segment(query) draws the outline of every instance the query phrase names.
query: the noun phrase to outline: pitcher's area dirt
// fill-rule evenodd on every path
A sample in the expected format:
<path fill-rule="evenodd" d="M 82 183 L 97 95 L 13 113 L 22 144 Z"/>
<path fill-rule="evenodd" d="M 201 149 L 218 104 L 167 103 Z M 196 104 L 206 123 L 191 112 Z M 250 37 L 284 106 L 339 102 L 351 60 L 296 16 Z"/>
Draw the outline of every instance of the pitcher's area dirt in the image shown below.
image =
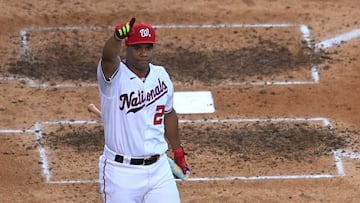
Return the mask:
<path fill-rule="evenodd" d="M 133 1 L 124 3 L 111 1 L 50 1 L 19 0 L 15 1 L 0 1 L 0 47 L 0 92 L 3 98 L 0 103 L 0 129 L 16 129 L 21 131 L 0 133 L 0 202 L 101 202 L 98 183 L 59 183 L 47 182 L 39 152 L 39 145 L 45 149 L 52 180 L 96 180 L 98 171 L 97 164 L 103 145 L 101 124 L 78 125 L 60 124 L 43 126 L 41 139 L 26 129 L 33 129 L 36 122 L 68 120 L 98 120 L 95 116 L 88 113 L 86 108 L 89 103 L 99 104 L 97 87 L 58 88 L 54 85 L 69 83 L 96 83 L 96 67 L 105 41 L 112 33 L 111 26 L 135 16 L 137 20 L 155 25 L 258 24 L 275 24 L 271 27 L 265 27 L 157 29 L 157 39 L 162 43 L 154 48 L 157 53 L 154 63 L 165 66 L 174 81 L 176 91 L 189 90 L 210 90 L 214 98 L 215 114 L 179 115 L 180 119 L 217 119 L 228 122 L 180 123 L 180 131 L 192 171 L 191 178 L 248 177 L 282 177 L 304 175 L 330 174 L 334 177 L 325 178 L 222 180 L 177 182 L 181 195 L 182 202 L 358 202 L 360 198 L 360 160 L 342 157 L 345 176 L 337 176 L 339 172 L 334 160 L 333 151 L 342 149 L 357 153 L 359 149 L 360 115 L 360 66 L 359 53 L 360 39 L 356 38 L 330 48 L 315 50 L 314 45 L 322 41 L 360 28 L 360 17 L 358 13 L 360 4 L 353 0 L 337 1 L 287 1 L 283 0 L 259 1 L 248 0 L 236 1 L 179 1 L 169 0 Z M 311 118 L 315 117 L 328 118 L 332 126 L 324 126 L 322 122 L 309 121 L 295 122 L 290 121 L 274 122 L 230 122 L 233 118 Z M 318 67 L 320 83 L 296 85 L 250 85 L 262 81 L 312 81 L 311 67 Z M 306 41 L 298 26 L 305 25 L 309 28 L 311 41 Z M 29 87 L 34 84 L 48 84 L 47 88 Z M 80 29 L 55 29 L 77 25 Z M 286 23 L 293 25 L 278 27 L 274 25 Z M 20 30 L 26 31 L 26 35 L 21 35 Z"/>

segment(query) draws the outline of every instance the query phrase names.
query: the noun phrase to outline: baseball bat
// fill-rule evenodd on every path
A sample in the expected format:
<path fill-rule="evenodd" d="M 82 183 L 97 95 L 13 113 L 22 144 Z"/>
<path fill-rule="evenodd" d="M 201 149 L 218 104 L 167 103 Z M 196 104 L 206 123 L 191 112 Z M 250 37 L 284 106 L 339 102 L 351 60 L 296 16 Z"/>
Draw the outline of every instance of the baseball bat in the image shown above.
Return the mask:
<path fill-rule="evenodd" d="M 100 118 L 102 117 L 102 113 L 101 112 L 95 105 L 96 104 L 92 104 L 92 103 L 88 105 L 88 111 L 92 113 L 93 113 Z"/>
<path fill-rule="evenodd" d="M 168 162 L 172 171 L 173 175 L 177 178 L 183 180 L 185 180 L 188 176 L 190 174 L 187 174 L 185 175 L 180 167 L 176 164 L 174 160 L 169 157 L 166 158 L 168 158 Z"/>

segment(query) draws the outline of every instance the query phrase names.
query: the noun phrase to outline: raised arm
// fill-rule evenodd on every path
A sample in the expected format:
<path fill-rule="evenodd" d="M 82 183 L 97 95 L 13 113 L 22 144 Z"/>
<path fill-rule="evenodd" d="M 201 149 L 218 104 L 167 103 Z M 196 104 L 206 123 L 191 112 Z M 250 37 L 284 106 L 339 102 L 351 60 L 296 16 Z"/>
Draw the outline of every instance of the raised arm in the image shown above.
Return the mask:
<path fill-rule="evenodd" d="M 135 22 L 135 18 L 133 18 L 127 23 L 123 23 L 116 26 L 115 29 L 113 36 L 110 37 L 106 42 L 103 48 L 102 59 L 102 70 L 104 74 L 107 79 L 110 79 L 111 77 L 114 73 L 119 65 L 120 61 L 120 53 L 122 42 L 123 39 L 127 37 L 130 32 L 132 27 Z"/>

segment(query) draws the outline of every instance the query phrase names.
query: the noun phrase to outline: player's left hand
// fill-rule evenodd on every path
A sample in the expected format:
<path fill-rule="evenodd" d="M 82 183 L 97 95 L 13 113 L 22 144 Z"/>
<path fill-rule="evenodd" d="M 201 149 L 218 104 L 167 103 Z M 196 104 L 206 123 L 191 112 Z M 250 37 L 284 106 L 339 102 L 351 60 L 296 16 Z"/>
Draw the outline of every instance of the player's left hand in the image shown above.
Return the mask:
<path fill-rule="evenodd" d="M 174 154 L 174 160 L 177 165 L 181 168 L 184 174 L 188 174 L 190 172 L 190 168 L 187 162 L 186 161 L 185 155 L 187 155 L 187 153 L 185 153 L 183 147 L 179 147 L 181 148 L 174 149 L 172 150 Z"/>

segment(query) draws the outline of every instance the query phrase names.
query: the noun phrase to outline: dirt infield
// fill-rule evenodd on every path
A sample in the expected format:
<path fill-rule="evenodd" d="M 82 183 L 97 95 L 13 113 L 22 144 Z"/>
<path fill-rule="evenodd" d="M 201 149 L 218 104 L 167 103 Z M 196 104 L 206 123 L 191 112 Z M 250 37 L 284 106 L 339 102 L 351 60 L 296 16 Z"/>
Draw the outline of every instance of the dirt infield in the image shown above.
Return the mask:
<path fill-rule="evenodd" d="M 335 1 L 286 1 L 282 0 L 260 1 L 247 0 L 237 1 L 176 1 L 170 0 L 132 1 L 125 4 L 109 1 L 19 1 L 0 2 L 0 26 L 2 31 L 0 35 L 0 90 L 3 97 L 0 103 L 0 171 L 0 202 L 102 202 L 97 182 L 98 158 L 103 146 L 101 123 L 85 109 L 90 102 L 99 105 L 96 83 L 96 67 L 104 41 L 112 32 L 112 26 L 120 21 L 130 19 L 133 15 L 140 21 L 153 24 L 156 28 L 161 45 L 156 47 L 157 54 L 154 63 L 164 65 L 175 82 L 175 91 L 189 91 L 206 90 L 212 92 L 216 113 L 204 114 L 179 114 L 181 136 L 189 155 L 188 159 L 193 173 L 188 181 L 177 181 L 183 202 L 359 202 L 360 170 L 359 138 L 360 132 L 360 70 L 359 50 L 360 42 L 360 16 L 356 13 L 360 8 L 360 4 L 353 0 Z"/>

